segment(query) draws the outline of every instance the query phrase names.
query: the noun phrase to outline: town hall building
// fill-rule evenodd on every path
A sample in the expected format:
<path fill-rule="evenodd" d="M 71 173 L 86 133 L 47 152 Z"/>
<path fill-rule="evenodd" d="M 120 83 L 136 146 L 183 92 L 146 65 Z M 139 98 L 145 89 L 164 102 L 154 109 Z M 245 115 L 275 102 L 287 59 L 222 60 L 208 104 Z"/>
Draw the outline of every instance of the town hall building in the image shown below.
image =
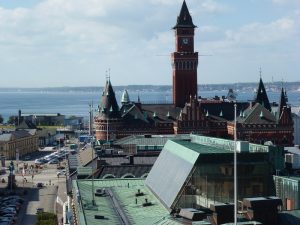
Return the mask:
<path fill-rule="evenodd" d="M 277 111 L 272 110 L 262 79 L 260 79 L 255 99 L 249 102 L 238 102 L 225 98 L 204 99 L 198 96 L 197 84 L 198 52 L 195 52 L 194 45 L 195 26 L 185 1 L 183 2 L 176 24 L 173 28 L 175 32 L 175 51 L 171 53 L 172 67 L 173 104 L 144 104 L 139 101 L 135 102 L 130 100 L 129 93 L 125 90 L 122 96 L 121 105 L 118 105 L 110 79 L 107 79 L 101 98 L 98 113 L 94 119 L 97 140 L 116 140 L 127 136 L 134 135 L 169 134 L 184 134 L 191 133 L 204 135 L 221 138 L 233 139 L 234 133 L 234 109 L 236 104 L 237 114 L 237 139 L 244 140 L 254 143 L 264 144 L 266 142 L 282 146 L 293 146 L 293 121 L 291 115 L 291 109 L 287 102 L 286 92 L 282 89 Z"/>

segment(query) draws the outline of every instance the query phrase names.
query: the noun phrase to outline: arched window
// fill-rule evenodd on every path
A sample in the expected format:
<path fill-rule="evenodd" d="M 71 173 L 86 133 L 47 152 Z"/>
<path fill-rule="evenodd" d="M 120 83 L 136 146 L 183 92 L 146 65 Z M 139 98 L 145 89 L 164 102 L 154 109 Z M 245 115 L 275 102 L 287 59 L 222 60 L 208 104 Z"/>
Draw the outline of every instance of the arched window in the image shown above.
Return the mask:
<path fill-rule="evenodd" d="M 115 175 L 111 174 L 107 174 L 105 175 L 104 175 L 102 179 L 111 179 L 115 178 Z"/>
<path fill-rule="evenodd" d="M 121 178 L 135 178 L 135 176 L 134 175 L 130 173 L 128 173 L 124 174 Z"/>

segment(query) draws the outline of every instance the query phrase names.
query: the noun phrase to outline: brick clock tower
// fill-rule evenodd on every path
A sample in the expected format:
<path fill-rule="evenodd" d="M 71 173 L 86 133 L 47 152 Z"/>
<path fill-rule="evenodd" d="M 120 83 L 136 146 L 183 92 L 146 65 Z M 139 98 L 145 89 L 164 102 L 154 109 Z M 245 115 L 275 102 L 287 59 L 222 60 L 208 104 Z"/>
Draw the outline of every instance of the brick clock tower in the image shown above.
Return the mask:
<path fill-rule="evenodd" d="M 173 28 L 175 31 L 175 51 L 171 55 L 172 60 L 173 76 L 173 104 L 177 107 L 183 108 L 186 102 L 188 102 L 191 96 L 194 98 L 197 94 L 197 76 L 198 56 L 198 52 L 194 52 L 194 31 L 196 27 L 193 23 L 192 18 L 190 14 L 185 1 L 183 1 L 182 7 L 179 15 L 177 19 L 177 24 Z"/>

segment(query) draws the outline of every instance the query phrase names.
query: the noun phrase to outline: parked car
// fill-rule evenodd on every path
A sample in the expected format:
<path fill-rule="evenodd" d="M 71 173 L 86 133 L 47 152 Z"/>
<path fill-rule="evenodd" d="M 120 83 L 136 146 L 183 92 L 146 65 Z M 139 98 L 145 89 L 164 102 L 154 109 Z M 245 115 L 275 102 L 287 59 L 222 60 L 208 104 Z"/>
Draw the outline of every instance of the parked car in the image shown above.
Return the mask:
<path fill-rule="evenodd" d="M 42 213 L 44 212 L 44 208 L 37 208 L 36 210 L 36 214 L 41 213 Z"/>
<path fill-rule="evenodd" d="M 31 156 L 25 156 L 24 160 L 30 160 L 31 158 Z"/>
<path fill-rule="evenodd" d="M 57 159 L 53 159 L 49 161 L 48 164 L 58 164 L 59 162 L 59 160 Z"/>
<path fill-rule="evenodd" d="M 59 171 L 57 172 L 57 176 L 66 175 L 66 171 L 64 170 Z"/>
<path fill-rule="evenodd" d="M 41 165 L 45 163 L 40 159 L 36 159 L 35 162 L 35 164 L 40 165 Z"/>
<path fill-rule="evenodd" d="M 38 188 L 42 188 L 43 187 L 43 183 L 39 183 L 41 182 L 37 183 L 36 185 Z"/>

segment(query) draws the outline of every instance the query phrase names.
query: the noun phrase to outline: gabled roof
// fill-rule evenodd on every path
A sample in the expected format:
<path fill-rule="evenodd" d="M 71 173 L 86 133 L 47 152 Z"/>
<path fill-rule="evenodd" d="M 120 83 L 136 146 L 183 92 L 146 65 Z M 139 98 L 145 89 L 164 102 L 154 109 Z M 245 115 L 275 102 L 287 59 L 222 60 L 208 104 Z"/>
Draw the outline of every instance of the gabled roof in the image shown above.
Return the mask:
<path fill-rule="evenodd" d="M 250 106 L 243 112 L 238 116 L 237 121 L 238 123 L 249 124 L 273 124 L 277 122 L 275 115 L 259 103 L 257 103 L 252 107 Z"/>
<path fill-rule="evenodd" d="M 177 18 L 177 22 L 173 29 L 182 28 L 193 28 L 197 27 L 193 24 L 192 18 L 190 14 L 187 6 L 185 0 L 183 2 L 179 16 Z"/>
<path fill-rule="evenodd" d="M 25 130 L 15 130 L 17 131 L 13 131 L 9 133 L 5 133 L 1 135 L 0 136 L 0 141 L 9 141 L 18 139 L 28 137 L 32 135 L 27 131 Z"/>
<path fill-rule="evenodd" d="M 35 129 L 37 128 L 36 125 L 31 122 L 31 121 L 23 119 L 23 121 L 15 128 L 18 129 Z"/>
<path fill-rule="evenodd" d="M 104 88 L 104 90 L 102 94 L 101 99 L 99 110 L 99 112 L 100 118 L 104 119 L 113 118 L 119 118 L 120 116 L 119 107 L 116 100 L 115 94 L 112 87 L 110 80 L 108 79 Z"/>
<path fill-rule="evenodd" d="M 261 104 L 262 105 L 268 110 L 271 111 L 271 107 L 269 101 L 264 85 L 262 80 L 260 77 L 260 80 L 256 95 L 255 99 L 254 101 Z"/>
<path fill-rule="evenodd" d="M 142 111 L 145 115 L 147 114 L 148 116 L 153 118 L 154 112 L 156 116 L 157 117 L 155 118 L 161 122 L 170 122 L 175 121 L 176 117 L 177 118 L 180 113 L 181 108 L 176 107 L 172 104 L 143 104 L 142 107 Z"/>
<path fill-rule="evenodd" d="M 129 120 L 136 120 L 134 121 L 140 120 L 146 123 L 150 123 L 149 122 L 145 117 L 141 111 L 139 107 L 134 104 L 129 104 L 131 105 L 123 105 L 121 108 L 122 119 L 123 118 Z"/>

